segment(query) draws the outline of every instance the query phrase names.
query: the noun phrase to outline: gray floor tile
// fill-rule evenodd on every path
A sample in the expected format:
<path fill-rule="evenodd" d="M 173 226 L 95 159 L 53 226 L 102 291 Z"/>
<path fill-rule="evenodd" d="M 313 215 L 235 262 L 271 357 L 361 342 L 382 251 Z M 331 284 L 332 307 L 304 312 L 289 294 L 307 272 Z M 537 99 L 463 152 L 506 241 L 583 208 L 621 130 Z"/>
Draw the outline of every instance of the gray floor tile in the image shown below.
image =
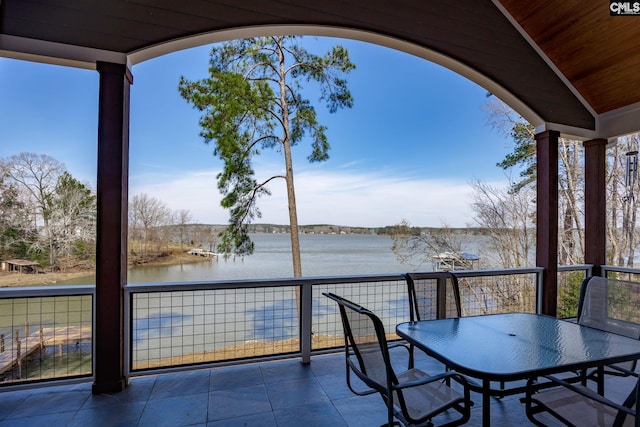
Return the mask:
<path fill-rule="evenodd" d="M 277 422 L 278 427 L 298 427 L 302 426 L 309 427 L 332 427 L 347 426 L 340 414 L 330 402 L 321 402 L 292 408 L 274 411 L 274 416 Z"/>
<path fill-rule="evenodd" d="M 387 422 L 387 410 L 384 402 L 378 393 L 367 396 L 356 396 L 338 400 L 334 400 L 333 403 L 336 408 L 349 427 L 361 427 L 380 426 Z"/>
<path fill-rule="evenodd" d="M 98 406 L 80 410 L 73 419 L 67 426 L 70 427 L 84 427 L 88 426 L 95 427 L 120 427 L 133 426 L 137 425 L 145 408 L 146 402 L 130 402 Z"/>
<path fill-rule="evenodd" d="M 160 399 L 168 397 L 189 395 L 194 394 L 204 393 L 209 391 L 210 377 L 210 370 L 199 370 L 190 372 L 181 372 L 163 375 L 157 377 L 150 395 L 148 399 Z"/>
<path fill-rule="evenodd" d="M 59 389 L 54 390 L 39 389 L 38 391 L 31 394 L 18 405 L 5 419 L 31 417 L 46 414 L 53 414 L 79 410 L 89 398 L 90 394 L 86 391 L 62 391 Z"/>
<path fill-rule="evenodd" d="M 2 402 L 0 405 L 0 422 L 6 418 L 28 397 L 32 394 L 32 390 L 20 390 L 13 392 L 8 392 L 0 393 L 0 402 Z"/>
<path fill-rule="evenodd" d="M 264 382 L 267 383 L 278 382 L 291 379 L 300 378 L 304 378 L 314 376 L 309 365 L 302 364 L 299 360 L 288 360 L 286 361 L 281 361 L 265 363 L 260 365 Z"/>
<path fill-rule="evenodd" d="M 330 401 L 315 377 L 302 378 L 266 384 L 268 396 L 273 410 L 287 409 L 293 407 L 328 401 Z"/>
<path fill-rule="evenodd" d="M 313 357 L 309 365 L 314 375 L 319 376 L 337 374 L 342 374 L 344 377 L 346 370 L 345 357 L 343 353 L 337 354 L 325 355 Z"/>
<path fill-rule="evenodd" d="M 207 419 L 208 397 L 208 393 L 195 394 L 159 399 L 149 400 L 146 405 L 140 419 L 138 426 L 160 427 L 163 426 L 171 427 L 182 426 L 200 423 L 206 423 Z"/>
<path fill-rule="evenodd" d="M 332 400 L 347 398 L 355 395 L 348 387 L 346 382 L 345 373 L 340 374 L 334 374 L 330 375 L 316 376 L 317 380 L 320 384 L 328 398 Z M 358 384 L 361 388 L 357 390 L 364 390 L 364 385 L 357 379 Z"/>
<path fill-rule="evenodd" d="M 207 427 L 278 427 L 272 412 L 266 412 L 268 413 L 263 413 L 227 419 L 216 421 L 212 421 L 207 424 Z"/>
<path fill-rule="evenodd" d="M 259 365 L 255 364 L 232 367 L 219 368 L 211 370 L 210 385 L 210 390 L 223 390 L 238 387 L 243 387 L 263 384 L 262 373 Z"/>
<path fill-rule="evenodd" d="M 209 393 L 208 406 L 208 421 L 214 421 L 267 412 L 272 410 L 265 386 L 261 384 L 257 386 L 241 387 L 218 391 L 213 391 Z"/>
<path fill-rule="evenodd" d="M 53 414 L 46 414 L 20 418 L 7 419 L 1 422 L 0 423 L 0 427 L 49 427 L 66 426 L 72 420 L 76 413 L 74 410 L 69 412 L 60 412 Z"/>

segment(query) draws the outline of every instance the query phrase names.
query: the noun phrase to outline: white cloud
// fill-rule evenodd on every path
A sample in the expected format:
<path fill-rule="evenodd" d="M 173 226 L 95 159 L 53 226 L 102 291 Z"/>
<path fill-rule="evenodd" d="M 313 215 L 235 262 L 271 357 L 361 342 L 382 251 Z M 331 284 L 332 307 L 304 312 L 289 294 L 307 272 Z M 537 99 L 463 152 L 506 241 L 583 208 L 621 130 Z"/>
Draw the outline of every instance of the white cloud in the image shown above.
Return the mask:
<path fill-rule="evenodd" d="M 177 176 L 152 174 L 132 176 L 130 180 L 130 198 L 137 194 L 145 193 L 162 201 L 171 209 L 176 211 L 183 209 L 189 210 L 194 220 L 201 223 L 222 224 L 227 223 L 228 214 L 220 205 L 220 194 L 217 188 L 216 177 L 216 171 L 190 171 Z"/>
<path fill-rule="evenodd" d="M 295 183 L 299 224 L 328 224 L 375 227 L 396 224 L 405 219 L 415 226 L 441 226 L 445 224 L 455 227 L 463 227 L 473 223 L 469 202 L 472 190 L 467 182 L 448 180 L 400 177 L 389 172 L 307 171 L 296 172 Z M 220 197 L 214 171 L 191 171 L 179 176 L 136 176 L 131 179 L 130 195 L 145 193 L 163 201 L 172 210 L 188 209 L 198 222 L 225 224 L 228 219 L 228 212 L 220 207 Z M 283 180 L 272 182 L 270 188 L 273 195 L 262 197 L 258 203 L 263 217 L 254 222 L 288 224 L 288 216 L 285 184 Z"/>

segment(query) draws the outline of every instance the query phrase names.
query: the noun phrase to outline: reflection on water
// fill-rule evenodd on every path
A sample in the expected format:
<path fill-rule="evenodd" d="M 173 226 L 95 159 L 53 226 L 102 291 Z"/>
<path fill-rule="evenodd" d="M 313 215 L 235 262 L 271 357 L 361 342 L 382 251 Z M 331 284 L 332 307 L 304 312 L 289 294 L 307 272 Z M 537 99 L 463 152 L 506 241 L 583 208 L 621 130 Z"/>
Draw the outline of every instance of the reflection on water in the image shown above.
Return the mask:
<path fill-rule="evenodd" d="M 181 325 L 193 319 L 193 316 L 184 314 L 177 311 L 172 311 L 168 313 L 164 312 L 155 312 L 143 317 L 135 317 L 133 328 L 133 339 L 134 345 L 156 338 L 165 337 L 176 336 L 180 335 L 180 331 Z"/>
<path fill-rule="evenodd" d="M 297 337 L 298 331 L 296 316 L 296 305 L 294 300 L 283 300 L 260 308 L 247 310 L 246 314 L 253 326 L 248 332 L 247 339 L 257 339 L 261 340 L 270 339 L 277 336 L 281 340 Z"/>

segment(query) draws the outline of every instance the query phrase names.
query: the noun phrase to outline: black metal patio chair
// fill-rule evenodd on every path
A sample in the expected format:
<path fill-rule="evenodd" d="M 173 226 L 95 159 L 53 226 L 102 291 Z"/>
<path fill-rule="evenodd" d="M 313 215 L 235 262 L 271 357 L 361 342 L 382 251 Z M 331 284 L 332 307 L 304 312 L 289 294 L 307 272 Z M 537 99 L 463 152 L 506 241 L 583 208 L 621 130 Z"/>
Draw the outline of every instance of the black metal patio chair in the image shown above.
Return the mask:
<path fill-rule="evenodd" d="M 322 294 L 338 303 L 345 337 L 345 355 L 347 374 L 347 383 L 352 392 L 358 395 L 377 393 L 381 395 L 388 409 L 388 421 L 386 426 L 399 425 L 394 416 L 405 426 L 431 426 L 433 418 L 450 410 L 458 411 L 460 417 L 442 424 L 444 426 L 454 426 L 466 423 L 470 417 L 471 400 L 467 380 L 455 372 L 449 372 L 431 375 L 419 369 L 411 368 L 397 374 L 392 365 L 386 335 L 382 321 L 369 310 L 332 293 Z M 357 390 L 353 387 L 350 377 L 352 371 L 370 389 L 363 391 Z M 453 379 L 463 387 L 462 394 L 445 383 L 445 379 Z"/>
<path fill-rule="evenodd" d="M 578 308 L 577 320 L 579 324 L 636 339 L 640 339 L 640 283 L 596 276 L 592 276 L 584 280 L 581 287 Z M 636 372 L 636 361 L 629 361 L 606 366 L 604 370 L 604 375 L 629 376 L 639 376 Z M 598 370 L 594 369 L 582 374 L 588 379 L 598 380 L 597 375 Z M 598 383 L 603 385 L 603 378 Z"/>
<path fill-rule="evenodd" d="M 525 404 L 527 417 L 535 424 L 539 426 L 548 426 L 548 421 L 541 417 L 541 414 L 548 414 L 567 426 L 578 427 L 588 427 L 592 426 L 605 427 L 611 426 L 616 427 L 640 427 L 640 418 L 636 416 L 636 405 L 638 398 L 638 382 L 625 400 L 621 403 L 612 401 L 602 396 L 591 389 L 581 384 L 573 384 L 552 376 L 544 376 L 545 383 L 541 384 L 538 380 L 532 379 L 527 382 L 526 395 L 523 400 Z M 549 385 L 556 386 L 549 389 Z"/>

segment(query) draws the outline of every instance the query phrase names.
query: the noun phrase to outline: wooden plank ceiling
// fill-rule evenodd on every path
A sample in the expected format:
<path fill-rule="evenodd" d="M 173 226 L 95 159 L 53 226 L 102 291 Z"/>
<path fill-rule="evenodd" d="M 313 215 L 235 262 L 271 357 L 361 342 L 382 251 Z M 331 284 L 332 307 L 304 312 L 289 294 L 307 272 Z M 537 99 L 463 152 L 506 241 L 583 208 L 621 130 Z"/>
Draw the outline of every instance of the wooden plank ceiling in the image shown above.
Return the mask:
<path fill-rule="evenodd" d="M 640 102 L 640 53 L 638 49 L 640 42 L 640 16 L 609 16 L 609 2 L 596 0 L 568 1 L 530 0 L 500 0 L 500 2 L 547 56 L 595 110 L 599 114 L 629 105 Z"/>

